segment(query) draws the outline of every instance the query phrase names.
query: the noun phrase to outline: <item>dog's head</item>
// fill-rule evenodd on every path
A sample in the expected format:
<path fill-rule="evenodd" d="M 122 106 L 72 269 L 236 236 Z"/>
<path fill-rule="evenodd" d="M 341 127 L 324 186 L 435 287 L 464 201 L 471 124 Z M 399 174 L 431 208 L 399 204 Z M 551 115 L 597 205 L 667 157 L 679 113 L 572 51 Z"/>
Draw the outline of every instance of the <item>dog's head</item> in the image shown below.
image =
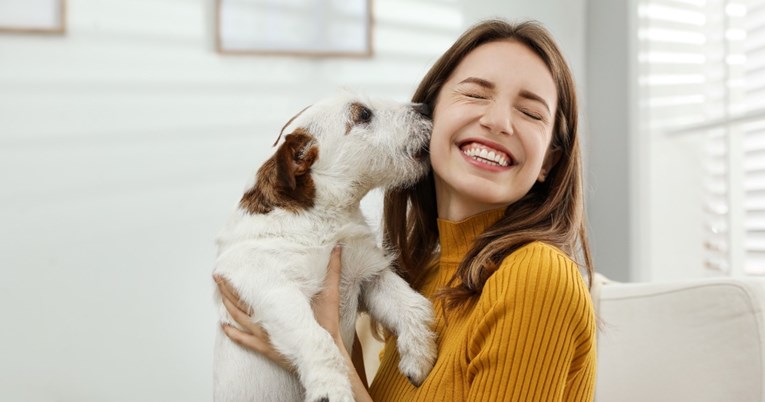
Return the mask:
<path fill-rule="evenodd" d="M 276 207 L 296 211 L 309 208 L 322 199 L 328 202 L 357 202 L 371 189 L 379 187 L 388 188 L 403 187 L 413 184 L 428 172 L 427 148 L 432 125 L 423 105 L 407 104 L 365 97 L 349 93 L 343 93 L 313 105 L 302 112 L 289 127 L 297 127 L 286 136 L 276 152 L 258 171 L 256 185 L 242 197 L 241 206 L 252 213 L 266 213 Z"/>

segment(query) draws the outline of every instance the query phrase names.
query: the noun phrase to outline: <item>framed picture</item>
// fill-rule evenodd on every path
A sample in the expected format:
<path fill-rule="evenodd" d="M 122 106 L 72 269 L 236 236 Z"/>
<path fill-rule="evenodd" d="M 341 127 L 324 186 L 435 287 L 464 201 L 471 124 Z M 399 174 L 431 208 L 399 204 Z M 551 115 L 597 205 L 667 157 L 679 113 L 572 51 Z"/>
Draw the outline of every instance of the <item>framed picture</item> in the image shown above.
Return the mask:
<path fill-rule="evenodd" d="M 64 34 L 66 30 L 66 0 L 0 0 L 0 32 L 15 33 L 46 34 Z"/>
<path fill-rule="evenodd" d="M 222 54 L 280 55 L 302 56 L 370 57 L 372 53 L 372 0 L 215 0 L 216 50 Z"/>

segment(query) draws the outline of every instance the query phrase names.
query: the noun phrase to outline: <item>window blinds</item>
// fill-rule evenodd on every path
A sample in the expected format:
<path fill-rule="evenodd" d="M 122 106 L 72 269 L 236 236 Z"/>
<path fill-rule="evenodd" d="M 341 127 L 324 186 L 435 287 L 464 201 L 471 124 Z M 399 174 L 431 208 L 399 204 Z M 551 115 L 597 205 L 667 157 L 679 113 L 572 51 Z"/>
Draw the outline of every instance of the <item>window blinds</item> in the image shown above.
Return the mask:
<path fill-rule="evenodd" d="M 702 154 L 702 184 L 704 199 L 699 201 L 702 212 L 704 267 L 708 270 L 729 274 L 765 274 L 765 0 L 639 0 L 638 5 L 639 116 L 646 135 L 672 136 L 693 135 L 705 139 Z"/>
<path fill-rule="evenodd" d="M 765 0 L 752 0 L 747 3 L 745 8 L 741 6 L 744 22 L 743 39 L 741 43 L 741 57 L 736 67 L 740 67 L 743 80 L 737 83 L 736 89 L 740 92 L 741 104 L 736 106 L 747 121 L 743 126 L 741 143 L 742 181 L 740 196 L 743 211 L 742 228 L 744 235 L 743 263 L 745 272 L 749 274 L 765 274 Z"/>

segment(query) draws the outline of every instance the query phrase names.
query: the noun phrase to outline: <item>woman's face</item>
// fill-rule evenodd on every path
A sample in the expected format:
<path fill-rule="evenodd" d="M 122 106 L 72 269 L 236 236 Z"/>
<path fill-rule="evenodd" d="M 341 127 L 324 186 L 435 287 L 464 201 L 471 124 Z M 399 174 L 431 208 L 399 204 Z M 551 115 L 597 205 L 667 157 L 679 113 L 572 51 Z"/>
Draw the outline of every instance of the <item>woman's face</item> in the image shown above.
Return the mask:
<path fill-rule="evenodd" d="M 433 114 L 434 124 L 430 147 L 431 161 L 434 173 L 439 217 L 452 220 L 460 220 L 477 213 L 511 204 L 523 197 L 537 180 L 543 180 L 556 158 L 555 154 L 545 155 L 551 141 L 557 98 L 555 83 L 546 65 L 536 53 L 517 41 L 498 41 L 484 44 L 476 48 L 463 59 L 440 90 Z"/>

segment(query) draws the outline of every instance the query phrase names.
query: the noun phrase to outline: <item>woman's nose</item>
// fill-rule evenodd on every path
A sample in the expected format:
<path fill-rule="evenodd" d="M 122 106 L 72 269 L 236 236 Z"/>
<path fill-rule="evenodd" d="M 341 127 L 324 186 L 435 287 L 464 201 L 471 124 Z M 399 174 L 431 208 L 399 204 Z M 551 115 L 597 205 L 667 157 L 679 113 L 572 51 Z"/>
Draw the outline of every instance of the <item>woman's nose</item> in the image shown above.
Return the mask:
<path fill-rule="evenodd" d="M 479 121 L 481 125 L 489 129 L 492 133 L 501 134 L 513 134 L 513 131 L 511 117 L 511 106 L 497 101 L 492 101 L 487 104 L 484 112 Z"/>

